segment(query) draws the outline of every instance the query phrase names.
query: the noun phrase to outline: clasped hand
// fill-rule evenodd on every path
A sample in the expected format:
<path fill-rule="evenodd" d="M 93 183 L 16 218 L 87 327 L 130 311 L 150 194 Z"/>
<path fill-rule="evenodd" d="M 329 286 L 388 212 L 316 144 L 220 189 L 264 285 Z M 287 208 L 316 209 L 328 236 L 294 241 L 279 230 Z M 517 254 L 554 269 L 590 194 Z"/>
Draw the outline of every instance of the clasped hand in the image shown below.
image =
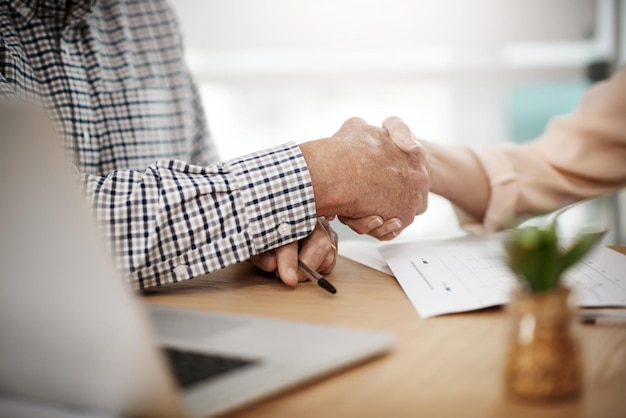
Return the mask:
<path fill-rule="evenodd" d="M 275 271 L 285 284 L 294 286 L 300 281 L 306 280 L 306 275 L 298 269 L 298 259 L 322 274 L 329 274 L 335 266 L 337 253 L 337 235 L 326 221 L 335 217 L 358 233 L 367 234 L 382 240 L 392 239 L 413 222 L 414 218 L 426 210 L 430 185 L 430 176 L 423 147 L 417 141 L 406 124 L 399 117 L 388 117 L 380 128 L 369 125 L 359 118 L 348 119 L 332 137 L 303 143 L 300 147 L 308 166 L 314 190 L 318 222 L 314 230 L 307 238 L 255 256 L 250 261 L 264 271 Z"/>
<path fill-rule="evenodd" d="M 321 274 L 329 274 L 333 269 L 336 262 L 338 239 L 337 233 L 331 227 L 326 218 L 320 217 L 312 233 L 302 240 L 288 244 L 252 257 L 250 260 L 254 265 L 267 272 L 275 271 L 278 277 L 287 285 L 294 286 L 300 281 L 308 280 L 306 274 L 298 268 L 298 259 Z"/>

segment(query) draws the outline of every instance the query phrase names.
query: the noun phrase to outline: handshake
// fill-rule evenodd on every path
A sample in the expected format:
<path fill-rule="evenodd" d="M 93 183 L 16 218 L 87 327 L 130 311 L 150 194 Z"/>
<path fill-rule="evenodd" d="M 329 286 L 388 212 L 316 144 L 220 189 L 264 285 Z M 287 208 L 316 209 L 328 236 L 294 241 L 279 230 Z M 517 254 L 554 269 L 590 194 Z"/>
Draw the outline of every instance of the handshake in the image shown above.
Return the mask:
<path fill-rule="evenodd" d="M 424 149 L 404 122 L 399 117 L 389 117 L 383 121 L 382 128 L 367 125 L 361 118 L 351 118 L 344 123 L 337 133 L 329 138 L 303 143 L 300 147 L 309 168 L 315 195 L 317 214 L 328 218 L 339 217 L 340 221 L 359 233 L 367 233 L 379 239 L 392 239 L 403 229 L 412 223 L 416 215 L 422 214 L 427 207 L 431 179 Z"/>
<path fill-rule="evenodd" d="M 423 213 L 427 208 L 431 179 L 424 148 L 414 137 L 407 125 L 399 117 L 388 117 L 383 123 L 381 128 L 369 125 L 359 118 L 348 119 L 334 135 L 328 138 L 302 143 L 300 148 L 308 167 L 314 191 L 318 224 L 315 229 L 305 240 L 287 245 L 253 257 L 251 262 L 266 271 L 276 271 L 283 282 L 292 286 L 306 279 L 306 274 L 298 269 L 298 259 L 322 274 L 330 273 L 335 266 L 337 247 L 337 236 L 326 220 L 337 216 L 339 220 L 361 234 L 368 234 L 382 240 L 392 239 L 413 222 L 415 216 Z"/>

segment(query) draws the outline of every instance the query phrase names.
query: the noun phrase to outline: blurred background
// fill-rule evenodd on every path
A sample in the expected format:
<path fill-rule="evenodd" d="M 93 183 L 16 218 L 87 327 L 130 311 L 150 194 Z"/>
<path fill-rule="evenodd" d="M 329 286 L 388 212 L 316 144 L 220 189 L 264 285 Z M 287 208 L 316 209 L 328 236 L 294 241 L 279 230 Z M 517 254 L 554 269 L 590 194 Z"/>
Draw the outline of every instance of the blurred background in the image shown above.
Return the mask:
<path fill-rule="evenodd" d="M 300 142 L 332 135 L 347 118 L 357 115 L 378 126 L 387 115 L 398 115 L 404 119 L 417 135 L 435 142 L 480 144 L 504 141 L 524 142 L 540 135 L 551 116 L 572 111 L 586 88 L 593 82 L 605 78 L 624 55 L 626 11 L 622 0 L 319 0 L 170 0 L 180 20 L 189 66 L 199 85 L 210 129 L 224 160 L 288 141 Z M 401 235 L 400 239 L 442 238 L 460 234 L 449 202 L 432 195 L 427 213 L 421 216 Z M 595 202 L 584 216 L 605 221 L 614 227 L 606 242 L 626 244 L 625 224 L 626 200 L 622 194 Z M 367 239 L 334 222 L 343 239 Z M 572 228 L 580 226 L 580 219 L 567 220 Z"/>

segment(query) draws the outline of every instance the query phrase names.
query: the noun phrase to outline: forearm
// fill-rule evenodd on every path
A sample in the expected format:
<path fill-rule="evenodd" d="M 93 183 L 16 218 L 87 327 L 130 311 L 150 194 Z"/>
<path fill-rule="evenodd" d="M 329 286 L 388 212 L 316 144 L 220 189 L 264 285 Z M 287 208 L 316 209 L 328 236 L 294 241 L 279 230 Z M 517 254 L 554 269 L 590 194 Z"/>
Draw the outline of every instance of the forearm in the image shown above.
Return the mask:
<path fill-rule="evenodd" d="M 554 118 L 538 139 L 521 145 L 510 143 L 472 147 L 472 153 L 487 176 L 490 194 L 484 218 L 474 220 L 481 222 L 482 231 L 493 231 L 507 226 L 515 218 L 544 213 L 586 198 L 614 192 L 626 184 L 625 158 L 626 154 L 626 124 L 623 116 L 626 110 L 626 101 L 621 93 L 626 83 L 626 71 L 621 70 L 609 81 L 598 83 L 588 91 L 575 111 L 570 114 Z M 467 205 L 459 203 L 462 209 L 469 209 Z M 458 176 L 466 181 L 464 173 Z"/>
<path fill-rule="evenodd" d="M 478 221 L 484 218 L 489 202 L 491 193 L 488 178 L 480 162 L 469 148 L 460 146 L 448 146 L 422 141 L 426 154 L 431 176 L 431 191 L 449 200 L 458 207 Z"/>
<path fill-rule="evenodd" d="M 143 172 L 120 170 L 103 177 L 83 175 L 83 184 L 99 224 L 108 241 L 119 268 L 128 276 L 132 287 L 138 289 L 180 281 L 208 273 L 247 259 L 257 254 L 306 237 L 314 228 L 316 220 L 312 191 L 300 185 L 306 185 L 307 170 L 296 145 L 288 145 L 209 167 L 192 166 L 179 161 L 159 161 Z"/>

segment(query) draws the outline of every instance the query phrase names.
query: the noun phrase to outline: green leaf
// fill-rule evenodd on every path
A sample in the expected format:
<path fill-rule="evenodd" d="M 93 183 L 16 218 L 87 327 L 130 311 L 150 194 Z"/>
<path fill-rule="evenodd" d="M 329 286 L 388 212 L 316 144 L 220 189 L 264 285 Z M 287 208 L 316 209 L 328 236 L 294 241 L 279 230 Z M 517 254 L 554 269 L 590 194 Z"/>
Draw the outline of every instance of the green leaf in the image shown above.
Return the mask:
<path fill-rule="evenodd" d="M 603 231 L 587 233 L 579 235 L 574 244 L 567 250 L 562 249 L 557 234 L 556 221 L 552 220 L 548 225 L 540 227 L 532 226 L 512 230 L 509 238 L 505 244 L 508 265 L 511 269 L 531 290 L 536 292 L 549 290 L 558 287 L 563 277 L 564 271 L 582 258 L 600 239 L 604 235 Z"/>
<path fill-rule="evenodd" d="M 561 276 L 566 270 L 579 261 L 588 253 L 591 248 L 601 240 L 605 232 L 603 231 L 596 231 L 583 234 L 578 237 L 576 241 L 564 255 L 559 266 Z"/>

